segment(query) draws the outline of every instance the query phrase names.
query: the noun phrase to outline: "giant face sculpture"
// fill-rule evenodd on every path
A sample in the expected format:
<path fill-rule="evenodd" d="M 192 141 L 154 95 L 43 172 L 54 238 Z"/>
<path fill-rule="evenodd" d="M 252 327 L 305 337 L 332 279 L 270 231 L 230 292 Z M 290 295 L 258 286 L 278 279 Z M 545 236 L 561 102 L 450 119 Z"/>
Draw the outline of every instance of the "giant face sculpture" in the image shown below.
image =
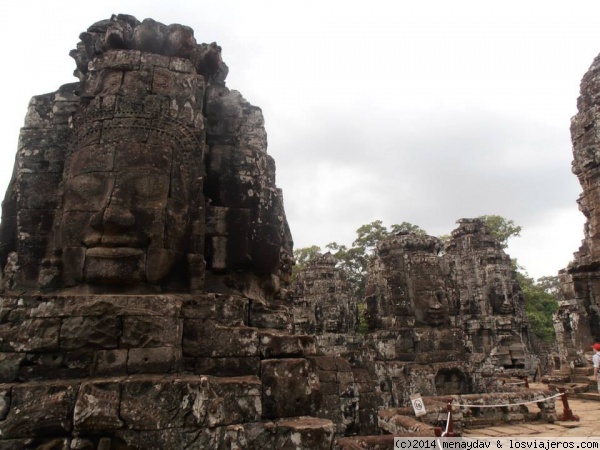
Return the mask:
<path fill-rule="evenodd" d="M 514 310 L 512 300 L 512 290 L 499 278 L 495 278 L 492 282 L 489 293 L 489 300 L 494 314 L 505 315 L 513 314 Z"/>
<path fill-rule="evenodd" d="M 449 307 L 447 298 L 445 294 L 441 289 L 437 290 L 428 289 L 418 292 L 413 300 L 416 323 L 421 325 L 438 326 L 444 325 L 449 323 Z"/>
<path fill-rule="evenodd" d="M 62 250 L 63 280 L 65 285 L 83 284 L 102 284 L 125 285 L 144 283 L 156 284 L 169 275 L 175 265 L 186 253 L 191 223 L 189 212 L 194 197 L 192 186 L 194 179 L 193 170 L 185 160 L 185 152 L 179 148 L 175 139 L 167 139 L 160 133 L 151 133 L 145 142 L 132 138 L 131 130 L 125 128 L 113 132 L 110 142 L 95 143 L 75 148 L 65 172 L 62 218 L 58 232 L 59 245 Z"/>

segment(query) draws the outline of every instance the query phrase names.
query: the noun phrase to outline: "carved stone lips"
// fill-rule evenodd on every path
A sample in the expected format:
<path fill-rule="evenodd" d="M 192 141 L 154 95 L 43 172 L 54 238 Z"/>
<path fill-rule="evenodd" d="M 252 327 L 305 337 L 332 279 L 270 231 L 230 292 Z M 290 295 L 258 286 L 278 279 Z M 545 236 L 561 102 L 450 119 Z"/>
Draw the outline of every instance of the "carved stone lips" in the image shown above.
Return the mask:
<path fill-rule="evenodd" d="M 500 306 L 499 311 L 502 314 L 509 314 L 512 312 L 512 308 L 510 304 L 504 303 Z"/>
<path fill-rule="evenodd" d="M 444 320 L 445 315 L 444 311 L 441 307 L 437 306 L 439 307 L 430 307 L 427 312 L 427 322 L 433 325 L 440 325 Z"/>
<path fill-rule="evenodd" d="M 144 252 L 140 248 L 126 247 L 95 247 L 89 248 L 86 252 L 86 256 L 101 258 L 124 258 L 136 256 L 140 256 Z"/>

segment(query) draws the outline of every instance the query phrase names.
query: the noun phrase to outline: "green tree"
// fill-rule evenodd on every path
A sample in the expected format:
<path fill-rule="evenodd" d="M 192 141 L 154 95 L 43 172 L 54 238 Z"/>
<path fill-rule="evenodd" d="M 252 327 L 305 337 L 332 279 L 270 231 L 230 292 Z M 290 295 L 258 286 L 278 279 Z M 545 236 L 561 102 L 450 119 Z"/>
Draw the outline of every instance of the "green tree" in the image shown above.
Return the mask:
<path fill-rule="evenodd" d="M 391 225 L 390 230 L 390 234 L 397 234 L 410 232 L 423 235 L 427 235 L 426 231 L 417 225 L 407 222 L 403 222 L 400 224 L 395 224 Z"/>
<path fill-rule="evenodd" d="M 412 232 L 422 234 L 426 234 L 425 230 L 416 225 L 406 222 L 391 225 L 389 230 L 380 219 L 364 225 L 356 229 L 356 237 L 351 247 L 335 242 L 328 243 L 325 247 L 339 262 L 338 266 L 344 270 L 354 293 L 361 302 L 364 291 L 368 263 L 375 251 L 377 242 L 389 236 L 404 232 Z M 294 250 L 294 255 L 296 262 L 295 273 L 306 266 L 306 262 L 315 254 L 321 251 L 320 247 L 315 245 Z"/>
<path fill-rule="evenodd" d="M 532 332 L 542 341 L 548 343 L 554 342 L 555 338 L 555 332 L 553 324 L 553 315 L 556 311 L 558 307 L 558 302 L 556 286 L 548 282 L 549 280 L 558 277 L 542 277 L 536 281 L 525 272 L 518 272 L 517 277 L 523 293 L 525 310 L 527 317 L 530 322 Z"/>
<path fill-rule="evenodd" d="M 555 296 L 559 300 L 563 299 L 560 285 L 560 281 L 558 276 L 542 276 L 536 280 L 536 284 L 543 288 L 546 292 L 551 294 Z"/>
<path fill-rule="evenodd" d="M 305 268 L 308 261 L 321 251 L 320 247 L 316 245 L 312 245 L 312 246 L 294 249 L 294 258 L 296 262 L 295 267 L 294 265 L 293 270 L 292 276 L 294 277 L 297 272 Z"/>
<path fill-rule="evenodd" d="M 502 246 L 502 248 L 507 248 L 508 239 L 512 237 L 519 237 L 522 230 L 522 227 L 515 224 L 513 220 L 510 220 L 498 215 L 484 215 L 479 217 L 483 221 L 490 231 L 498 240 Z"/>

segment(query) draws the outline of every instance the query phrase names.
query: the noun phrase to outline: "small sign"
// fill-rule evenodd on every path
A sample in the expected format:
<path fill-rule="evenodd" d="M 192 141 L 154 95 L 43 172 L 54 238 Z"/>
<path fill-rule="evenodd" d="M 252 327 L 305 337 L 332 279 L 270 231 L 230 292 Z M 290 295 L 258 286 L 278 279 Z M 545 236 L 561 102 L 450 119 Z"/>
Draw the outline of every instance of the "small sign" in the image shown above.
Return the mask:
<path fill-rule="evenodd" d="M 422 416 L 426 414 L 426 409 L 420 394 L 418 393 L 410 396 L 410 397 L 415 414 L 416 417 Z"/>

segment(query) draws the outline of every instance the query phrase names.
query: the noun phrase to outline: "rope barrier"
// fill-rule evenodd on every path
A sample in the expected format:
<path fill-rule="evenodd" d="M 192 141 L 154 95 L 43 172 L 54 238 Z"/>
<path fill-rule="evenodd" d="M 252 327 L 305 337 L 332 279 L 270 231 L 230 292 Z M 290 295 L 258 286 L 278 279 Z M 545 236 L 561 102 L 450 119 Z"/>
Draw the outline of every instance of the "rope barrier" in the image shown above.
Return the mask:
<path fill-rule="evenodd" d="M 538 403 L 559 397 L 562 397 L 563 406 L 564 412 L 560 419 L 564 421 L 579 421 L 579 417 L 573 414 L 569 407 L 568 403 L 566 390 L 563 388 L 559 388 L 559 393 L 548 397 L 521 402 L 504 404 L 484 405 L 476 405 L 455 403 L 457 406 L 467 408 L 490 408 L 499 407 L 518 406 L 533 403 Z M 452 405 L 453 399 L 449 397 L 447 407 L 448 413 L 445 431 L 440 434 L 442 438 L 450 434 L 450 436 L 455 436 L 452 423 Z M 438 447 L 443 450 L 438 441 L 437 440 Z M 527 379 L 523 383 L 527 383 Z M 521 383 L 514 383 L 517 384 L 523 384 Z"/>
<path fill-rule="evenodd" d="M 537 403 L 552 399 L 566 394 L 562 393 L 559 393 L 549 397 L 522 402 L 516 403 L 503 404 L 487 405 L 480 405 L 462 404 L 458 403 L 458 406 L 462 407 L 479 408 L 503 407 L 510 406 L 518 406 L 533 403 Z"/>

